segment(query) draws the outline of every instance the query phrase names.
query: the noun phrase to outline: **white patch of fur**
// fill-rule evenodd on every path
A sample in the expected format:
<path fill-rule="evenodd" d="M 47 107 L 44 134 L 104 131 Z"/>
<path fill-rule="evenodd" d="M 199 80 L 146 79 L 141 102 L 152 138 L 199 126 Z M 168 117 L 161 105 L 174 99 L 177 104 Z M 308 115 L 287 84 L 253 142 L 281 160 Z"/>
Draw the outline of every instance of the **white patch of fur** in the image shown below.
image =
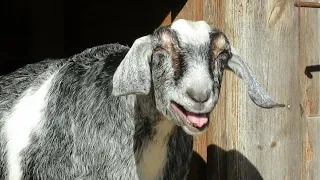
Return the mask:
<path fill-rule="evenodd" d="M 190 21 L 182 19 L 180 19 L 172 23 L 171 28 L 178 32 L 179 36 L 182 39 L 180 40 L 186 44 L 192 43 L 199 44 L 201 44 L 208 43 L 210 40 L 209 31 L 210 33 L 211 29 L 209 25 L 204 21 Z"/>
<path fill-rule="evenodd" d="M 156 132 L 153 138 L 147 146 L 142 152 L 140 161 L 138 165 L 140 175 L 141 179 L 152 180 L 158 179 L 158 178 L 161 174 L 166 162 L 167 156 L 167 151 L 168 147 L 167 146 L 169 135 L 171 132 L 174 126 L 173 122 L 166 119 L 161 119 L 159 123 L 156 128 Z"/>
<path fill-rule="evenodd" d="M 23 96 L 18 101 L 12 110 L 11 114 L 6 118 L 5 123 L 6 135 L 8 139 L 7 146 L 8 163 L 9 173 L 9 180 L 20 180 L 22 175 L 21 164 L 21 159 L 20 154 L 23 149 L 27 147 L 30 138 L 30 134 L 39 123 L 43 114 L 43 110 L 45 106 L 45 98 L 50 87 L 53 79 L 54 75 L 51 75 L 41 86 L 36 92 L 32 92 L 31 89 L 26 90 Z"/>
<path fill-rule="evenodd" d="M 186 74 L 184 79 L 183 81 L 184 87 L 188 88 L 189 86 L 194 87 L 196 87 L 200 89 L 210 89 L 211 91 L 211 88 L 213 85 L 212 81 L 210 77 L 210 74 L 207 67 L 206 66 L 202 64 L 195 63 L 190 65 L 191 66 Z"/>

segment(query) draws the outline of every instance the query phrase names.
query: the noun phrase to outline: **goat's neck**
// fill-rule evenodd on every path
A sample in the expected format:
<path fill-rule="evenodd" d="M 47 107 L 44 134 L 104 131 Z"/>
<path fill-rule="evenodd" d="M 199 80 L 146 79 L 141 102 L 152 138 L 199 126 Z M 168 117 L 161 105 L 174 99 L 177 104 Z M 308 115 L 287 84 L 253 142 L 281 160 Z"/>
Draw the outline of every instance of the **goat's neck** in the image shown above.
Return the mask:
<path fill-rule="evenodd" d="M 135 111 L 136 117 L 138 117 L 137 121 L 140 121 L 141 119 L 150 121 L 150 123 L 154 123 L 159 118 L 157 117 L 161 115 L 160 114 L 157 110 L 153 95 L 151 93 L 147 95 L 137 95 L 136 98 Z"/>
<path fill-rule="evenodd" d="M 173 122 L 167 119 L 157 110 L 154 99 L 152 95 L 148 95 L 144 96 L 137 96 L 136 103 L 136 110 L 138 117 L 136 122 L 135 147 L 135 152 L 137 160 L 138 166 L 138 171 L 142 179 L 158 179 L 161 172 L 167 162 L 167 155 L 168 151 L 167 146 L 171 134 L 175 126 Z"/>
<path fill-rule="evenodd" d="M 175 124 L 170 120 L 168 120 L 161 112 L 160 113 L 156 107 L 156 102 L 155 104 L 154 96 L 152 92 L 151 92 L 147 95 L 138 95 L 136 96 L 136 100 L 135 111 L 138 118 L 137 120 L 138 122 L 142 120 L 144 121 L 146 120 L 155 125 L 163 121 L 167 121 L 171 123 L 168 124 Z"/>
<path fill-rule="evenodd" d="M 135 113 L 136 121 L 135 123 L 137 127 L 146 126 L 150 126 L 147 129 L 151 130 L 151 134 L 155 137 L 150 139 L 154 141 L 154 138 L 164 138 L 168 137 L 171 133 L 175 125 L 173 121 L 169 120 L 157 110 L 155 100 L 154 102 L 154 97 L 152 93 L 151 93 L 147 95 L 140 95 L 136 96 L 136 100 Z M 161 133 L 161 137 L 157 137 L 157 135 L 160 135 Z M 165 141 L 168 139 L 162 139 Z"/>

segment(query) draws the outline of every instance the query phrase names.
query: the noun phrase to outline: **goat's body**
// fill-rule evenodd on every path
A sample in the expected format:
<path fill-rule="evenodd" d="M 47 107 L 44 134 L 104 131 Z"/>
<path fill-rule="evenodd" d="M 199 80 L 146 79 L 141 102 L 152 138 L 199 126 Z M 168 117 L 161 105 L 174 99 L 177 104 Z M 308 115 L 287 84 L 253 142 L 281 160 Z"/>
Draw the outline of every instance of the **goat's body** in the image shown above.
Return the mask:
<path fill-rule="evenodd" d="M 185 20 L 177 20 L 172 25 L 157 28 L 152 34 L 136 39 L 131 48 L 116 44 L 105 45 L 92 48 L 70 58 L 52 61 L 49 60 L 26 66 L 8 75 L 0 77 L 0 180 L 98 180 L 103 179 L 138 180 L 178 180 L 186 178 L 192 153 L 192 135 L 203 133 L 209 126 L 209 116 L 218 101 L 224 67 L 228 67 L 246 81 L 250 98 L 258 105 L 265 108 L 284 107 L 273 100 L 260 85 L 246 64 L 231 47 L 227 38 L 222 32 L 213 29 L 204 21 L 193 22 Z"/>
<path fill-rule="evenodd" d="M 62 179 L 66 180 L 73 179 L 90 179 L 94 180 L 103 179 L 184 179 L 187 174 L 187 170 L 192 152 L 192 137 L 183 132 L 183 130 L 164 118 L 156 109 L 153 98 L 152 92 L 147 95 L 132 95 L 116 97 L 111 95 L 113 73 L 130 48 L 116 44 L 94 47 L 65 60 L 45 61 L 24 67 L 9 75 L 0 77 L 0 180 L 8 180 L 33 179 L 37 180 Z"/>

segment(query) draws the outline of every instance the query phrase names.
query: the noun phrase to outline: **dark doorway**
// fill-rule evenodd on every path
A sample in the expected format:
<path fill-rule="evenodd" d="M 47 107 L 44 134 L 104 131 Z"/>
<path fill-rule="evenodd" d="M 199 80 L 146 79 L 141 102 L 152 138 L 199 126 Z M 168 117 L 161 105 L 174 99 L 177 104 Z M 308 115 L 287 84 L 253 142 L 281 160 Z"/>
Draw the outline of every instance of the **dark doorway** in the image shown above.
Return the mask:
<path fill-rule="evenodd" d="M 70 0 L 66 1 L 60 0 L 6 0 L 0 5 L 1 20 L 0 63 L 0 75 L 10 72 L 26 64 L 39 61 L 48 58 L 57 58 L 66 57 L 90 47 L 101 44 L 117 42 L 126 45 L 131 45 L 135 39 L 152 32 L 157 27 L 161 24 L 171 10 L 173 19 L 186 3 L 186 0 L 171 0 L 151 1 L 145 0 L 119 1 L 97 0 L 93 1 L 89 0 Z"/>

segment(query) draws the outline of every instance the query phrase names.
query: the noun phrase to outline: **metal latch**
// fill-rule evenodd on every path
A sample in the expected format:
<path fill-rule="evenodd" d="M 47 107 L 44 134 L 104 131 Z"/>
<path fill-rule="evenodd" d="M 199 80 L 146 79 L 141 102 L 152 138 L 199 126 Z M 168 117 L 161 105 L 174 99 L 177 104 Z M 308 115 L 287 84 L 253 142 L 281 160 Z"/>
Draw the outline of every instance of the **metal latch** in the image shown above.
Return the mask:
<path fill-rule="evenodd" d="M 297 2 L 294 4 L 296 7 L 300 7 L 313 8 L 320 8 L 320 2 Z"/>

